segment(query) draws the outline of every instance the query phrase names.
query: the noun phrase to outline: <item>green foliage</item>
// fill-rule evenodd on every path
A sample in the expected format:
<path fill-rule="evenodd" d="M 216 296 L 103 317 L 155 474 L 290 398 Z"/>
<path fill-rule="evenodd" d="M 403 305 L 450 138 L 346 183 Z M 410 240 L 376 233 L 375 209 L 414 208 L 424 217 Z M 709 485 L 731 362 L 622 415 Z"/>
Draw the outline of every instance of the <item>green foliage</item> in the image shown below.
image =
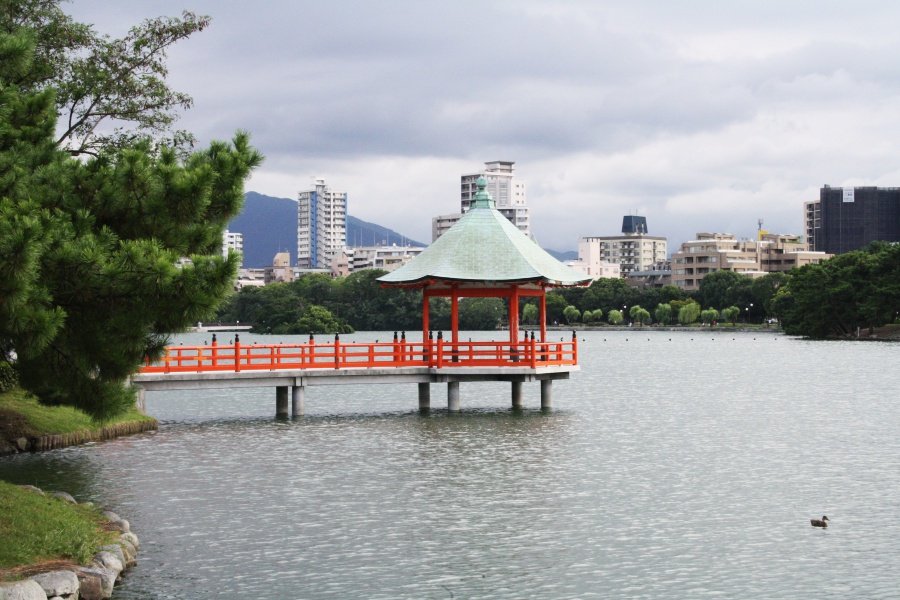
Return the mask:
<path fill-rule="evenodd" d="M 521 320 L 523 324 L 529 324 L 527 325 L 537 324 L 539 319 L 539 308 L 534 304 L 530 303 L 523 306 Z"/>
<path fill-rule="evenodd" d="M 0 393 L 9 391 L 18 385 L 18 376 L 12 365 L 5 361 L 0 361 Z"/>
<path fill-rule="evenodd" d="M 854 335 L 859 328 L 872 328 L 893 322 L 900 311 L 900 243 L 875 242 L 865 249 L 836 256 L 817 265 L 809 265 L 794 270 L 772 300 L 773 309 L 786 333 L 816 338 Z"/>
<path fill-rule="evenodd" d="M 462 298 L 460 302 L 459 329 L 480 330 L 494 330 L 502 323 L 506 323 L 507 312 L 503 301 L 498 298 Z"/>
<path fill-rule="evenodd" d="M 28 437 L 86 432 L 95 432 L 104 426 L 143 421 L 155 421 L 152 417 L 141 414 L 133 407 L 109 420 L 97 421 L 87 414 L 75 408 L 66 406 L 47 406 L 41 403 L 31 394 L 18 388 L 0 394 L 0 411 L 6 414 L 15 414 L 23 417 L 25 430 L 19 433 Z"/>
<path fill-rule="evenodd" d="M 593 282 L 583 295 L 581 304 L 577 305 L 580 309 L 592 310 L 599 308 L 606 314 L 615 309 L 620 309 L 624 306 L 630 306 L 640 301 L 641 292 L 629 286 L 624 279 L 616 278 L 602 278 Z"/>
<path fill-rule="evenodd" d="M 79 161 L 54 148 L 52 92 L 31 92 L 15 74 L 29 63 L 31 34 L 26 32 L 14 36 L 0 35 L 0 220 L 0 353 L 7 356 L 15 349 L 21 384 L 46 403 L 74 405 L 101 419 L 116 414 L 133 404 L 133 392 L 122 384 L 146 356 L 159 356 L 167 336 L 211 315 L 231 285 L 237 268 L 237 256 L 222 258 L 219 253 L 224 226 L 241 208 L 244 181 L 261 159 L 243 132 L 236 135 L 232 143 L 215 142 L 207 149 L 180 160 L 172 149 L 152 149 L 148 141 L 105 150 L 96 158 Z M 180 257 L 191 257 L 188 264 L 177 266 Z"/>
<path fill-rule="evenodd" d="M 738 303 L 737 297 L 740 286 L 746 284 L 748 287 L 752 283 L 749 277 L 732 271 L 720 270 L 706 275 L 700 283 L 697 295 L 697 300 L 701 305 L 711 307 L 723 307 Z"/>
<path fill-rule="evenodd" d="M 734 326 L 740 315 L 740 308 L 736 306 L 731 306 L 726 308 L 721 311 L 721 315 L 723 319 L 729 322 Z"/>
<path fill-rule="evenodd" d="M 705 324 L 710 325 L 714 324 L 719 318 L 719 311 L 713 308 L 709 308 L 701 311 L 700 316 L 701 321 Z"/>
<path fill-rule="evenodd" d="M 695 302 L 688 302 L 680 307 L 678 313 L 678 320 L 681 325 L 689 325 L 695 323 L 698 319 L 700 315 L 700 305 Z"/>
<path fill-rule="evenodd" d="M 5 482 L 0 481 L 0 540 L 15 540 L 15 543 L 0 543 L 0 568 L 6 569 L 53 559 L 71 559 L 81 564 L 87 564 L 100 547 L 114 541 L 116 533 L 104 530 L 103 526 L 104 520 L 97 508 L 70 504 L 56 498 L 39 494 Z"/>
<path fill-rule="evenodd" d="M 657 322 L 663 325 L 667 325 L 672 321 L 673 309 L 670 303 L 659 303 L 654 312 L 655 317 Z"/>
<path fill-rule="evenodd" d="M 568 304 L 563 296 L 557 291 L 546 293 L 546 314 L 547 322 L 551 324 L 556 323 L 563 322 L 565 319 L 563 312 Z"/>
<path fill-rule="evenodd" d="M 613 325 L 620 325 L 624 321 L 624 317 L 621 311 L 613 309 L 608 312 L 608 322 Z"/>
<path fill-rule="evenodd" d="M 586 309 L 582 314 L 582 321 L 585 323 L 594 323 L 602 320 L 603 316 L 603 312 L 600 308 L 592 311 Z"/>
<path fill-rule="evenodd" d="M 634 321 L 638 323 L 639 327 L 650 323 L 651 319 L 650 312 L 643 308 L 639 307 L 637 308 L 639 309 L 631 311 L 631 315 Z"/>
<path fill-rule="evenodd" d="M 578 308 L 572 305 L 570 305 L 565 308 L 563 313 L 567 323 L 570 324 L 581 321 L 581 313 Z"/>
<path fill-rule="evenodd" d="M 158 138 L 169 134 L 168 142 L 186 146 L 193 145 L 193 137 L 185 131 L 169 131 L 180 111 L 193 105 L 189 95 L 169 89 L 165 81 L 167 75 L 166 54 L 172 45 L 207 27 L 211 19 L 185 11 L 179 18 L 162 17 L 148 20 L 134 27 L 122 38 L 113 39 L 95 32 L 91 26 L 75 22 L 61 10 L 59 0 L 1 0 L 0 5 L 0 34 L 27 33 L 35 49 L 31 68 L 12 81 L 26 93 L 52 88 L 55 93 L 55 110 L 64 128 L 54 142 L 74 155 L 87 154 L 98 156 L 104 149 L 129 147 L 142 136 L 152 135 Z"/>

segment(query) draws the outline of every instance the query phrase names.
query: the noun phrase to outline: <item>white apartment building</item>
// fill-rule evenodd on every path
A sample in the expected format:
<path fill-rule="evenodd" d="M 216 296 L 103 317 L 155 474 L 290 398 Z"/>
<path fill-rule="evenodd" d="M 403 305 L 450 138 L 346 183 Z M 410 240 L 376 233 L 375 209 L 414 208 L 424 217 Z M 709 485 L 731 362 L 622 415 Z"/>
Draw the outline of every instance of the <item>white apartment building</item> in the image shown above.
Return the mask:
<path fill-rule="evenodd" d="M 223 257 L 227 257 L 229 250 L 233 250 L 238 253 L 243 257 L 243 234 L 238 232 L 232 232 L 226 229 L 223 234 L 222 249 L 222 253 Z M 243 264 L 243 258 L 241 258 L 241 264 Z"/>
<path fill-rule="evenodd" d="M 483 177 L 487 180 L 487 190 L 494 201 L 496 209 L 520 230 L 531 237 L 530 216 L 526 198 L 526 186 L 524 182 L 515 178 L 513 161 L 493 161 L 485 163 L 484 171 L 462 175 L 460 187 L 460 213 L 440 215 L 432 219 L 432 242 L 438 238 L 458 221 L 462 214 L 468 211 L 476 193 L 478 178 Z"/>
<path fill-rule="evenodd" d="M 672 284 L 688 291 L 699 290 L 700 283 L 707 274 L 722 270 L 732 271 L 752 277 L 761 277 L 767 273 L 788 271 L 794 268 L 823 261 L 833 255 L 807 250 L 807 245 L 802 236 L 777 234 L 762 234 L 760 240 L 737 240 L 733 235 L 725 233 L 697 233 L 697 239 L 682 243 L 680 249 L 672 255 Z"/>
<path fill-rule="evenodd" d="M 332 260 L 346 247 L 347 193 L 331 191 L 323 178 L 316 178 L 312 189 L 300 192 L 298 196 L 298 229 L 297 266 L 302 269 L 319 268 L 329 269 Z"/>
<path fill-rule="evenodd" d="M 365 269 L 382 269 L 386 271 L 392 271 L 407 263 L 413 258 L 421 253 L 426 248 L 418 246 L 404 246 L 390 245 L 386 246 L 352 247 L 346 250 L 349 271 L 353 272 Z"/>
<path fill-rule="evenodd" d="M 579 240 L 578 249 L 579 261 L 584 263 L 588 266 L 589 274 L 600 273 L 605 264 L 611 263 L 619 266 L 622 274 L 626 275 L 634 271 L 648 271 L 656 264 L 667 259 L 667 238 L 638 234 L 630 235 L 601 237 L 597 236 L 583 237 Z"/>

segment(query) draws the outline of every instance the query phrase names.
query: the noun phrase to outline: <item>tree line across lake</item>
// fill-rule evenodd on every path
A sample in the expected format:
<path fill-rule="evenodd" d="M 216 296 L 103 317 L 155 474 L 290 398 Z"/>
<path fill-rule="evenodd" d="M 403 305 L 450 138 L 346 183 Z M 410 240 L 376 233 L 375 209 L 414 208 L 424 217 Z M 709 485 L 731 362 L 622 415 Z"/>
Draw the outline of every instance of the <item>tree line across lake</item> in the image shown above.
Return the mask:
<path fill-rule="evenodd" d="M 900 307 L 900 244 L 876 243 L 866 249 L 837 256 L 818 265 L 811 265 L 786 273 L 770 273 L 757 279 L 725 270 L 706 275 L 697 292 L 688 293 L 675 286 L 639 289 L 630 286 L 622 279 L 598 279 L 588 287 L 555 289 L 547 294 L 547 317 L 550 324 L 659 324 L 663 325 L 726 322 L 758 323 L 777 318 L 787 333 L 819 338 L 847 335 L 859 328 L 875 327 L 896 321 Z M 218 321 L 253 323 L 254 332 L 281 334 L 338 333 L 359 330 L 418 330 L 421 326 L 422 292 L 381 287 L 376 280 L 386 272 L 379 270 L 364 270 L 336 280 L 324 274 L 308 274 L 293 282 L 243 289 L 229 298 L 218 313 Z M 507 302 L 496 298 L 465 298 L 460 300 L 460 328 L 472 330 L 494 329 L 507 324 Z M 445 297 L 430 300 L 430 324 L 435 331 L 450 328 L 450 303 Z M 520 306 L 520 324 L 537 326 L 538 308 L 536 299 L 523 299 Z"/>

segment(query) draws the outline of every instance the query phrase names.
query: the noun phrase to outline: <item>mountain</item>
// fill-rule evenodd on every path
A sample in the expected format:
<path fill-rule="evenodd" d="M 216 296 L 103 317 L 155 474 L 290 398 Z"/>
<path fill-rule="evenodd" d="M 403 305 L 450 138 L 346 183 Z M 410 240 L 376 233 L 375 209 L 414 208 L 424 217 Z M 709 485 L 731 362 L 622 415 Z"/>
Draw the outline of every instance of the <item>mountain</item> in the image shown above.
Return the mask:
<path fill-rule="evenodd" d="M 544 250 L 558 260 L 564 262 L 570 260 L 575 260 L 579 257 L 577 251 L 572 250 L 568 251 L 559 251 L 546 248 Z"/>
<path fill-rule="evenodd" d="M 297 240 L 297 201 L 292 199 L 272 197 L 250 191 L 245 193 L 244 209 L 228 225 L 228 230 L 243 233 L 244 254 L 243 267 L 248 268 L 259 268 L 270 266 L 275 253 L 285 251 L 290 252 L 292 264 L 296 264 Z M 347 243 L 351 246 L 374 245 L 428 245 L 410 239 L 388 228 L 347 215 Z"/>

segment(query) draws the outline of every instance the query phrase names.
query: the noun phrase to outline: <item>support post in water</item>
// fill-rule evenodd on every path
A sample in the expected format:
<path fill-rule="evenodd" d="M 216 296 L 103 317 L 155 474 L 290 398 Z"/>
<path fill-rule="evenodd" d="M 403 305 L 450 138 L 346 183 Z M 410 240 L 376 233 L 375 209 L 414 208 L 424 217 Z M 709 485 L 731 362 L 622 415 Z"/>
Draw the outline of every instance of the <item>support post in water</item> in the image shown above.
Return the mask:
<path fill-rule="evenodd" d="M 523 405 L 523 382 L 519 381 L 511 381 L 512 408 L 517 410 L 522 409 Z"/>
<path fill-rule="evenodd" d="M 292 417 L 302 416 L 304 413 L 305 388 L 302 386 L 292 386 L 291 391 L 291 411 Z"/>
<path fill-rule="evenodd" d="M 418 403 L 420 411 L 426 411 L 430 410 L 430 383 L 426 382 L 422 383 L 418 383 Z"/>
<path fill-rule="evenodd" d="M 541 389 L 541 410 L 549 410 L 552 406 L 552 379 L 544 379 L 540 381 Z"/>
<path fill-rule="evenodd" d="M 286 418 L 288 415 L 288 386 L 278 386 L 276 389 L 276 417 L 281 418 Z"/>
<path fill-rule="evenodd" d="M 447 383 L 448 399 L 448 410 L 452 412 L 456 412 L 460 411 L 459 381 L 452 381 Z"/>

